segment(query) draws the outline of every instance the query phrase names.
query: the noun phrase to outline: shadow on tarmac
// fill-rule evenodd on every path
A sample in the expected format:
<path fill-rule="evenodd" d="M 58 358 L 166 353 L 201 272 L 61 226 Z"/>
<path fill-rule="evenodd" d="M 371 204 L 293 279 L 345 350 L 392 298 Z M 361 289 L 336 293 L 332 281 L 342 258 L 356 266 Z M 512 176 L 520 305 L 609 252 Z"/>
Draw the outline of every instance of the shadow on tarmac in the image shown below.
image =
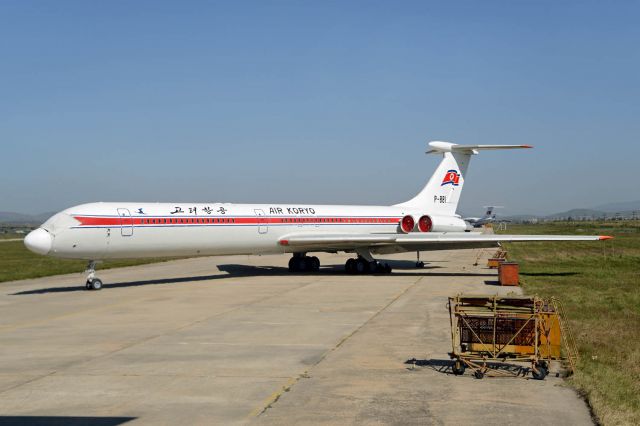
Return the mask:
<path fill-rule="evenodd" d="M 115 426 L 123 424 L 135 419 L 135 417 L 90 417 L 68 416 L 8 416 L 0 415 L 0 424 L 4 426 L 23 426 L 27 425 L 32 426 L 104 426 Z"/>
<path fill-rule="evenodd" d="M 404 365 L 408 365 L 407 369 L 412 370 L 416 367 L 427 367 L 440 373 L 454 375 L 452 367 L 453 367 L 454 361 L 449 359 L 417 359 L 413 358 L 405 361 Z M 487 362 L 488 367 L 494 370 L 500 370 L 514 375 L 515 376 L 526 376 L 531 370 L 530 368 L 514 364 L 498 362 Z"/>
<path fill-rule="evenodd" d="M 322 267 L 318 272 L 308 273 L 290 273 L 286 267 L 274 266 L 260 266 L 233 264 L 225 264 L 216 266 L 223 274 L 157 279 L 103 284 L 103 289 L 134 287 L 149 285 L 162 285 L 214 280 L 242 277 L 281 276 L 307 276 L 311 275 L 332 276 L 346 276 L 343 265 L 330 265 Z M 495 276 L 493 272 L 489 273 L 465 272 L 458 273 L 448 272 L 431 272 L 431 270 L 443 268 L 442 266 L 435 266 L 427 265 L 423 268 L 415 268 L 414 262 L 394 261 L 388 261 L 393 268 L 401 268 L 398 264 L 403 264 L 406 268 L 416 272 L 401 271 L 394 270 L 391 276 L 441 276 L 448 277 L 471 276 Z M 87 291 L 84 285 L 79 286 L 64 286 L 27 290 L 10 294 L 12 295 L 25 295 Z M 385 276 L 389 274 L 372 274 L 371 277 L 380 276 Z"/>

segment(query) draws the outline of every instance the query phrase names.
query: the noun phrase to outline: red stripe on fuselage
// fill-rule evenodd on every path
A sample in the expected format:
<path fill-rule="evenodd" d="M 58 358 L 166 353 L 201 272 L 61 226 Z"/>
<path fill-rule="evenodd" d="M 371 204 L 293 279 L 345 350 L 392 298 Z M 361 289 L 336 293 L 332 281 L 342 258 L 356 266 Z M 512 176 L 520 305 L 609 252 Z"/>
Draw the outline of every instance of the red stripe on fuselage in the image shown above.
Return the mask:
<path fill-rule="evenodd" d="M 269 217 L 265 216 L 247 217 L 233 217 L 229 216 L 223 217 L 190 217 L 186 218 L 176 217 L 116 217 L 74 216 L 74 218 L 80 222 L 80 226 L 117 226 L 174 225 L 230 224 L 245 225 L 250 224 L 254 225 L 287 224 L 295 225 L 300 224 L 344 224 L 348 223 L 361 224 L 397 224 L 401 218 L 377 217 Z"/>

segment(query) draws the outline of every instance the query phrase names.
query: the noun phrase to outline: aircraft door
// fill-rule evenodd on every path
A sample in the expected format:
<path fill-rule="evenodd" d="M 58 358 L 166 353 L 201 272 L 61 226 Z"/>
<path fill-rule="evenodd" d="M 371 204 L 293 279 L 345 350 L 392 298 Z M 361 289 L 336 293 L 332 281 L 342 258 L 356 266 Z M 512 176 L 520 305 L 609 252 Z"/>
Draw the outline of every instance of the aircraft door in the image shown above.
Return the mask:
<path fill-rule="evenodd" d="M 120 221 L 121 229 L 121 235 L 124 237 L 133 236 L 133 220 L 131 214 L 129 210 L 125 208 L 118 208 L 117 210 Z"/>
<path fill-rule="evenodd" d="M 257 217 L 258 225 L 258 233 L 261 234 L 266 234 L 268 231 L 268 221 L 263 210 L 261 209 L 254 209 L 254 211 Z"/>

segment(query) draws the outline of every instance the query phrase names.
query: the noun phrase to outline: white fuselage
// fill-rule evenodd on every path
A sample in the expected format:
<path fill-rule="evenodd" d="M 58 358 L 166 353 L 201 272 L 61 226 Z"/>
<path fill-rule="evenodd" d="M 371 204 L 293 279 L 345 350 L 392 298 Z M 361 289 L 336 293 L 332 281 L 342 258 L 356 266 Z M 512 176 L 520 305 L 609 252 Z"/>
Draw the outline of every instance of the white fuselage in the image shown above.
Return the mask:
<path fill-rule="evenodd" d="M 429 214 L 434 221 L 433 232 L 465 231 L 466 225 L 458 216 L 432 216 L 429 211 L 418 211 L 399 206 L 349 206 L 293 204 L 163 203 L 92 203 L 72 207 L 55 215 L 40 227 L 51 236 L 51 248 L 45 254 L 62 258 L 90 259 L 137 258 L 167 256 L 189 256 L 284 253 L 294 251 L 280 243 L 290 234 L 346 234 L 351 233 L 400 234 L 399 222 L 404 215 L 413 215 L 416 220 L 422 215 Z"/>

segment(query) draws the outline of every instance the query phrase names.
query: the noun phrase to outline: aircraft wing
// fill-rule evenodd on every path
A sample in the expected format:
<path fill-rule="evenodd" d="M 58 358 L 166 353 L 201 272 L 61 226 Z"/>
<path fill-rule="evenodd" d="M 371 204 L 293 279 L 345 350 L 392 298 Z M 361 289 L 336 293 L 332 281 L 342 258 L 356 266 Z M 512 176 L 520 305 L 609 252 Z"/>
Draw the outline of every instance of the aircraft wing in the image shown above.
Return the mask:
<path fill-rule="evenodd" d="M 613 238 L 606 236 L 558 235 L 520 235 L 486 234 L 466 232 L 448 232 L 444 233 L 377 234 L 312 234 L 296 233 L 287 235 L 279 240 L 280 245 L 286 247 L 288 251 L 318 251 L 351 250 L 359 248 L 368 248 L 377 253 L 393 253 L 400 247 L 403 251 L 424 250 L 440 250 L 494 247 L 504 242 L 576 241 L 590 241 L 603 240 Z"/>

